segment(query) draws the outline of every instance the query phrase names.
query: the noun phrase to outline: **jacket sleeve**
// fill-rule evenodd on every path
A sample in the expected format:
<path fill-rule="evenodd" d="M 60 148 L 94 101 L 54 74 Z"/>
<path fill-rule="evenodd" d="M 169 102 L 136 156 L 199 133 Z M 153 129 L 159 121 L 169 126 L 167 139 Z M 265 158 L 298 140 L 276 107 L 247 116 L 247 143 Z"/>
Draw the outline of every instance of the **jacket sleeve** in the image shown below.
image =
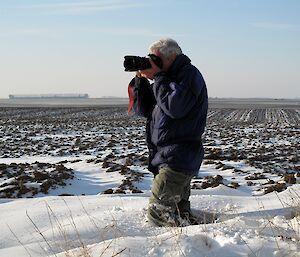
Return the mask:
<path fill-rule="evenodd" d="M 165 114 L 174 119 L 179 119 L 185 116 L 189 112 L 196 102 L 199 95 L 203 87 L 201 79 L 202 77 L 198 78 L 194 72 L 190 72 L 186 71 L 182 77 L 178 82 L 174 82 L 169 79 L 164 73 L 159 73 L 155 76 L 154 80 L 153 91 L 158 106 L 162 109 Z"/>
<path fill-rule="evenodd" d="M 133 78 L 129 84 L 128 89 L 129 101 L 128 110 L 128 114 L 131 115 L 135 115 L 145 117 L 149 117 L 149 115 L 151 115 L 153 109 L 156 103 L 151 86 L 149 82 L 146 78 L 140 78 L 136 76 L 137 77 Z"/>

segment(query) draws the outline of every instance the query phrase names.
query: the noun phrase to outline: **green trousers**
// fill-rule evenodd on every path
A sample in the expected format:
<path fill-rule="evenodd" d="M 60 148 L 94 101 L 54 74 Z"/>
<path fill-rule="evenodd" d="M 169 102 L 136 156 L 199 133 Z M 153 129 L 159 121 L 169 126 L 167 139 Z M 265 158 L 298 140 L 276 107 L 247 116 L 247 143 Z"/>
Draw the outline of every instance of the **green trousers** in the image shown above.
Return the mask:
<path fill-rule="evenodd" d="M 164 167 L 159 170 L 159 174 L 155 176 L 152 187 L 152 194 L 149 200 L 148 213 L 148 220 L 158 226 L 184 226 L 189 225 L 188 220 L 184 218 L 191 213 L 189 200 L 190 194 L 190 183 L 193 176 L 184 174 L 173 170 L 168 167 Z"/>

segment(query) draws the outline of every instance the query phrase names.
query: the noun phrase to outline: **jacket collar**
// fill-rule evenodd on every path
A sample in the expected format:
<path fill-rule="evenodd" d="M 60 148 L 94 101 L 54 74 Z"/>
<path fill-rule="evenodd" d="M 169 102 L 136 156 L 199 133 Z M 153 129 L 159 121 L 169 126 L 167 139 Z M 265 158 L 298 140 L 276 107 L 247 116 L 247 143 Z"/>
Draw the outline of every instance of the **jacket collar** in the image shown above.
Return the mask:
<path fill-rule="evenodd" d="M 187 56 L 183 54 L 179 54 L 174 61 L 170 67 L 167 73 L 170 77 L 176 77 L 176 76 L 178 72 L 182 67 L 191 63 L 191 61 Z"/>

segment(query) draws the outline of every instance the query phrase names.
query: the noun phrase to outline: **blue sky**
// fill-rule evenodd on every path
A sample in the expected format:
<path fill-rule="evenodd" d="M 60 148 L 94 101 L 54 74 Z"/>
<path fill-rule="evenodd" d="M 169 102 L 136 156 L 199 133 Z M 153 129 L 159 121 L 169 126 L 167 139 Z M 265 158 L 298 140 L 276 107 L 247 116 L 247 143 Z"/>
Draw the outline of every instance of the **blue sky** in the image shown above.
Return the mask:
<path fill-rule="evenodd" d="M 207 83 L 208 90 L 210 97 L 256 97 L 289 98 L 300 97 L 300 0 L 159 0 L 148 1 L 138 0 L 95 0 L 91 1 L 73 0 L 0 0 L 0 86 L 0 98 L 5 98 L 10 94 L 39 93 L 88 93 L 91 97 L 112 96 L 127 96 L 127 83 L 134 74 L 122 71 L 123 56 L 127 54 L 146 55 L 150 44 L 162 37 L 171 37 L 178 41 L 183 50 L 202 73 Z"/>

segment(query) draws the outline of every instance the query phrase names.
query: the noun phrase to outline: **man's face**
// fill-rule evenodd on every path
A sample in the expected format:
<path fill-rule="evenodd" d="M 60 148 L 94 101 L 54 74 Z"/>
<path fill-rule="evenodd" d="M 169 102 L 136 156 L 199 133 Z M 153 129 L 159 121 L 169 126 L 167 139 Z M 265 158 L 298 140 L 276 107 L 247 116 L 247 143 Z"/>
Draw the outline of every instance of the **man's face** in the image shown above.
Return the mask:
<path fill-rule="evenodd" d="M 160 53 L 159 50 L 155 50 L 151 53 L 161 58 L 163 63 L 163 67 L 162 70 L 166 72 L 167 72 L 172 64 L 176 58 L 176 54 L 174 54 L 169 58 L 167 58 Z"/>
<path fill-rule="evenodd" d="M 152 66 L 152 68 L 138 71 L 137 74 L 137 76 L 146 77 L 144 78 L 150 79 L 152 80 L 156 74 L 162 70 L 163 71 L 167 72 L 172 64 L 176 58 L 176 54 L 173 55 L 169 58 L 167 58 L 161 54 L 158 50 L 155 50 L 150 53 L 153 54 L 161 58 L 163 63 L 163 68 L 161 69 L 156 65 L 154 63 L 150 58 L 150 62 Z"/>

